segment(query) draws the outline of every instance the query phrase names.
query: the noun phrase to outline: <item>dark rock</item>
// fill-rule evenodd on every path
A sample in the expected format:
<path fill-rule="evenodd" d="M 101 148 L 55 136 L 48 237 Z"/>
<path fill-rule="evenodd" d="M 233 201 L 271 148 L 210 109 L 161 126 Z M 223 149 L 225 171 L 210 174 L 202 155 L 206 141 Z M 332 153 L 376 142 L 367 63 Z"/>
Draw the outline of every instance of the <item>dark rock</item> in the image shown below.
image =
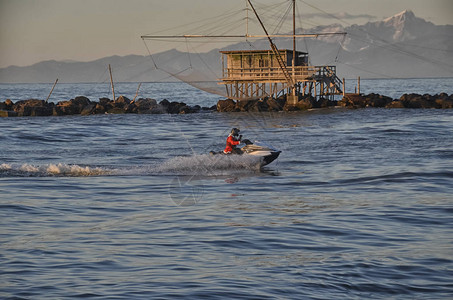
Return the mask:
<path fill-rule="evenodd" d="M 51 105 L 47 106 L 42 106 L 34 107 L 31 112 L 30 116 L 52 116 L 53 114 L 53 106 L 49 106 Z"/>
<path fill-rule="evenodd" d="M 432 95 L 432 96 L 428 94 L 423 96 L 426 98 L 424 99 L 428 99 L 428 96 L 434 107 L 440 109 L 445 109 L 452 108 L 453 97 L 449 97 L 448 94 L 444 93 L 442 93 L 440 94 Z"/>
<path fill-rule="evenodd" d="M 96 109 L 97 105 L 98 104 L 92 103 L 88 105 L 83 108 L 81 112 L 81 115 L 91 115 L 96 113 Z"/>
<path fill-rule="evenodd" d="M 342 107 L 349 107 L 353 105 L 352 101 L 350 101 L 349 97 L 345 96 L 339 101 L 338 100 L 338 105 Z"/>
<path fill-rule="evenodd" d="M 436 108 L 437 105 L 435 101 L 430 101 L 432 96 L 428 95 L 423 96 L 418 94 L 404 94 L 400 99 L 404 104 L 406 108 Z"/>
<path fill-rule="evenodd" d="M 269 107 L 267 99 L 265 98 L 266 99 L 261 99 L 256 102 L 254 106 L 256 112 L 264 112 L 269 111 Z"/>
<path fill-rule="evenodd" d="M 16 117 L 18 116 L 17 112 L 9 110 L 0 110 L 0 117 Z"/>
<path fill-rule="evenodd" d="M 52 115 L 55 116 L 61 116 L 65 115 L 65 114 L 61 108 L 60 106 L 54 106 L 53 108 Z"/>
<path fill-rule="evenodd" d="M 284 108 L 285 111 L 288 111 L 305 110 L 314 108 L 317 104 L 314 98 L 312 97 L 305 97 L 301 99 L 300 99 L 295 106 L 291 105 L 286 102 Z"/>
<path fill-rule="evenodd" d="M 349 106 L 350 102 L 349 101 L 346 97 L 344 97 L 339 101 L 338 100 L 337 105 L 341 107 L 345 107 Z"/>
<path fill-rule="evenodd" d="M 158 104 L 156 100 L 154 99 L 149 98 L 143 99 L 145 98 L 141 98 L 134 102 L 137 107 L 137 113 L 142 114 L 160 114 L 167 113 L 167 109 L 170 104 L 171 103 L 166 100 L 161 101 L 162 104 Z"/>
<path fill-rule="evenodd" d="M 112 101 L 108 98 L 100 98 L 99 100 L 99 104 L 101 104 L 103 106 L 110 105 Z"/>
<path fill-rule="evenodd" d="M 449 98 L 448 94 L 444 93 L 442 93 L 438 95 L 433 96 L 440 99 L 446 99 L 444 100 L 448 99 L 452 99 L 453 95 L 453 93 Z"/>
<path fill-rule="evenodd" d="M 200 112 L 201 108 L 201 106 L 197 105 L 191 107 L 192 113 L 195 113 Z"/>
<path fill-rule="evenodd" d="M 389 97 L 373 93 L 367 95 L 353 94 L 348 94 L 344 96 L 342 100 L 338 101 L 337 105 L 345 107 L 357 108 L 374 107 L 385 107 L 394 100 Z"/>
<path fill-rule="evenodd" d="M 16 108 L 18 106 L 27 106 L 31 107 L 36 106 L 43 106 L 47 103 L 43 100 L 33 99 L 29 99 L 27 100 L 21 100 L 16 102 L 15 104 Z"/>
<path fill-rule="evenodd" d="M 134 102 L 139 112 L 141 111 L 150 110 L 152 107 L 157 106 L 157 102 L 155 99 L 145 98 L 147 99 L 141 98 Z"/>
<path fill-rule="evenodd" d="M 3 110 L 12 111 L 13 109 L 14 104 L 13 103 L 10 99 L 8 99 L 4 102 L 0 102 L 0 109 Z"/>
<path fill-rule="evenodd" d="M 86 106 L 91 104 L 91 102 L 87 97 L 83 96 L 79 96 L 72 100 L 70 100 L 73 104 L 81 109 Z"/>
<path fill-rule="evenodd" d="M 114 101 L 109 99 L 110 98 L 102 97 L 104 98 L 99 98 L 99 102 L 93 102 L 95 105 L 94 114 L 104 114 L 109 110 L 113 108 L 114 108 Z"/>
<path fill-rule="evenodd" d="M 108 98 L 104 97 L 103 98 L 99 98 L 99 103 L 96 103 L 96 106 L 94 112 L 96 114 L 104 114 L 109 110 L 113 108 L 113 101 Z"/>
<path fill-rule="evenodd" d="M 440 108 L 445 109 L 449 109 L 453 108 L 453 99 L 446 99 L 438 98 L 440 99 L 436 99 L 435 102 L 439 109 Z"/>
<path fill-rule="evenodd" d="M 123 108 L 115 107 L 108 109 L 107 112 L 109 114 L 125 114 L 126 112 Z"/>
<path fill-rule="evenodd" d="M 403 101 L 399 100 L 395 100 L 393 101 L 388 103 L 385 107 L 388 108 L 405 108 Z"/>
<path fill-rule="evenodd" d="M 106 107 L 100 103 L 97 103 L 95 107 L 94 113 L 97 114 L 103 114 L 109 109 L 113 108 L 110 105 L 107 110 L 106 108 Z"/>
<path fill-rule="evenodd" d="M 61 101 L 57 103 L 57 109 L 53 110 L 58 113 L 55 115 L 69 115 L 80 114 L 80 110 L 81 111 L 78 106 L 74 105 L 70 100 L 68 101 Z"/>
<path fill-rule="evenodd" d="M 24 100 L 16 102 L 16 103 L 13 107 L 18 116 L 48 116 L 52 115 L 53 111 L 53 103 L 48 103 L 43 100 L 31 99 L 27 100 Z"/>
<path fill-rule="evenodd" d="M 298 106 L 286 104 L 285 105 L 283 109 L 283 110 L 288 112 L 289 111 L 297 111 L 301 110 Z"/>
<path fill-rule="evenodd" d="M 171 104 L 170 103 L 167 99 L 163 99 L 160 103 L 159 101 L 159 104 L 165 107 L 167 107 Z"/>
<path fill-rule="evenodd" d="M 351 95 L 347 95 L 339 102 L 341 102 L 340 106 L 345 106 L 355 108 L 366 108 L 368 103 L 366 97 L 363 96 L 358 94 L 349 94 Z"/>
<path fill-rule="evenodd" d="M 433 96 L 429 94 L 425 94 L 421 96 L 423 97 L 422 98 L 426 100 L 432 102 L 430 101 L 435 101 L 435 98 L 439 95 L 435 95 Z"/>
<path fill-rule="evenodd" d="M 222 112 L 231 112 L 236 111 L 236 104 L 234 100 L 230 99 L 227 99 L 223 100 L 219 100 L 217 103 L 217 111 Z"/>
<path fill-rule="evenodd" d="M 172 114 L 178 114 L 180 111 L 181 105 L 180 107 L 179 103 L 175 102 L 170 102 L 170 103 L 166 109 L 167 113 Z"/>
<path fill-rule="evenodd" d="M 114 107 L 119 108 L 123 108 L 130 104 L 131 102 L 131 100 L 124 96 L 119 96 L 114 102 Z"/>
<path fill-rule="evenodd" d="M 174 114 L 179 114 L 180 112 L 180 108 L 186 105 L 184 103 L 174 102 L 175 101 L 171 102 L 166 106 L 164 104 L 164 106 L 166 109 L 167 113 Z M 183 104 L 185 105 L 182 105 Z"/>
<path fill-rule="evenodd" d="M 299 110 L 305 110 L 312 109 L 313 107 L 313 103 L 308 99 L 301 99 L 303 100 L 299 100 L 295 106 L 296 109 Z M 285 107 L 291 107 L 287 102 Z"/>
<path fill-rule="evenodd" d="M 235 101 L 235 106 L 232 111 L 240 111 L 244 112 L 249 111 L 256 111 L 259 109 L 256 107 L 258 100 L 241 100 L 236 102 Z M 229 106 L 232 103 L 228 103 Z"/>
<path fill-rule="evenodd" d="M 128 113 L 137 113 L 138 111 L 137 106 L 135 105 L 136 104 L 131 102 L 131 103 L 125 106 L 124 108 L 127 114 Z"/>
<path fill-rule="evenodd" d="M 75 98 L 68 101 L 61 101 L 57 103 L 57 105 L 58 109 L 54 110 L 54 114 L 59 115 L 70 115 L 81 114 L 82 110 L 87 106 L 92 104 L 92 103 L 87 97 L 81 96 L 79 96 Z"/>
<path fill-rule="evenodd" d="M 214 105 L 210 107 L 202 107 L 202 110 L 205 111 L 216 111 L 217 109 L 217 105 Z"/>
<path fill-rule="evenodd" d="M 155 105 L 157 106 L 154 106 L 148 111 L 145 113 L 156 114 L 163 114 L 167 113 L 167 111 L 165 107 L 159 104 Z"/>
<path fill-rule="evenodd" d="M 268 110 L 271 111 L 279 111 L 283 110 L 283 108 L 285 104 L 286 101 L 283 99 L 266 98 L 267 100 Z"/>
<path fill-rule="evenodd" d="M 402 101 L 406 101 L 410 100 L 410 99 L 421 95 L 417 94 L 403 94 L 400 98 L 399 100 Z"/>
<path fill-rule="evenodd" d="M 315 102 L 315 105 L 314 103 L 313 107 L 318 108 L 323 108 L 332 107 L 337 105 L 337 101 L 333 101 L 325 98 L 322 98 Z"/>
<path fill-rule="evenodd" d="M 191 113 L 193 112 L 191 108 L 192 107 L 186 106 L 181 106 L 179 109 L 179 114 L 186 114 Z"/>
<path fill-rule="evenodd" d="M 376 107 L 386 107 L 386 105 L 393 101 L 393 99 L 389 97 L 377 94 L 372 93 L 366 96 L 367 106 Z"/>
<path fill-rule="evenodd" d="M 406 108 L 421 108 L 423 107 L 425 103 L 424 103 L 425 101 L 421 95 L 416 94 L 412 94 L 407 97 L 405 97 L 405 100 L 399 99 L 402 100 Z"/>

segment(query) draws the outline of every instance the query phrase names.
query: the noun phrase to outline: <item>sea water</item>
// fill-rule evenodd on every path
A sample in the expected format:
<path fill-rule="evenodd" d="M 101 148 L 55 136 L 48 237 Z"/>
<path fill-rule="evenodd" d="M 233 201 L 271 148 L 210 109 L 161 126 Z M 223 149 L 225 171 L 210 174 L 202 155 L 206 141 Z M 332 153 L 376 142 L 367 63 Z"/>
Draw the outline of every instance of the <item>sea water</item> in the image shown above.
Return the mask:
<path fill-rule="evenodd" d="M 289 113 L 204 113 L 185 115 L 113 115 L 0 118 L 0 299 L 52 299 L 75 298 L 102 299 L 171 299 L 176 298 L 211 299 L 449 299 L 453 293 L 453 110 L 415 109 L 350 109 L 333 108 Z M 231 127 L 239 127 L 244 137 L 268 143 L 283 151 L 278 159 L 263 169 L 254 158 L 209 156 L 209 150 L 222 150 Z M 453 94 L 451 78 L 424 80 L 370 80 L 361 82 L 362 93 L 374 92 L 397 98 L 406 92 Z M 177 83 L 147 83 L 139 96 L 211 106 L 218 98 Z M 85 94 L 92 100 L 110 95 L 108 86 L 92 84 L 58 84 L 50 101 L 65 100 Z M 1 85 L 0 100 L 45 99 L 52 85 Z M 118 93 L 133 98 L 138 84 L 118 84 Z"/>

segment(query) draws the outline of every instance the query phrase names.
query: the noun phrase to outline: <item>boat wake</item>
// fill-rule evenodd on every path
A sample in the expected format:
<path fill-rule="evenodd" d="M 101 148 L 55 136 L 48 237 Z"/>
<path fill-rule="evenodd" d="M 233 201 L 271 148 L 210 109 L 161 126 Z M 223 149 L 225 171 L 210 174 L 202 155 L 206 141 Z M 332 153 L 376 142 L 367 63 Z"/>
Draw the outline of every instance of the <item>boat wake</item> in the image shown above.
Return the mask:
<path fill-rule="evenodd" d="M 113 171 L 105 168 L 99 167 L 95 167 L 75 165 L 58 163 L 59 164 L 51 164 L 43 165 L 39 166 L 30 164 L 23 164 L 19 165 L 11 164 L 0 164 L 0 177 L 50 177 L 54 176 L 69 177 L 98 176 L 106 175 L 110 175 Z"/>
<path fill-rule="evenodd" d="M 256 172 L 260 170 L 261 162 L 260 157 L 250 156 L 228 155 L 217 155 L 215 156 L 207 154 L 201 155 L 181 156 L 170 159 L 161 164 L 155 169 L 156 173 L 174 175 L 189 175 L 212 176 L 229 175 L 235 173 L 244 173 Z"/>
<path fill-rule="evenodd" d="M 89 166 L 74 164 L 62 164 L 64 163 L 37 165 L 25 163 L 21 164 L 7 164 L 5 163 L 0 165 L 0 177 L 78 177 L 101 176 L 133 176 L 174 175 L 192 175 L 209 177 L 245 173 L 259 172 L 260 168 L 260 160 L 258 157 L 242 156 L 224 156 L 226 155 L 213 156 L 206 154 L 201 155 L 183 156 L 174 157 L 156 165 L 126 166 L 119 167 L 93 166 Z"/>

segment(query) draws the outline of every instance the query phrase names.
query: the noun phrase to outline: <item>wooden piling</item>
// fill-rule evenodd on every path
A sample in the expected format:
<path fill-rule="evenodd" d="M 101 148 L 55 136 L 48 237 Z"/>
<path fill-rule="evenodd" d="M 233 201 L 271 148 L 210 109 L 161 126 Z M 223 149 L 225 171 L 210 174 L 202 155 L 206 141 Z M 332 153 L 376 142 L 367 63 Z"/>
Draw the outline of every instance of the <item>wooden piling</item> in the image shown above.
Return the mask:
<path fill-rule="evenodd" d="M 358 94 L 360 94 L 360 76 L 358 76 Z"/>
<path fill-rule="evenodd" d="M 45 101 L 47 103 L 49 98 L 50 98 L 51 95 L 58 81 L 58 78 L 57 78 L 48 96 Z"/>
<path fill-rule="evenodd" d="M 112 91 L 113 97 L 114 102 L 116 98 L 115 97 L 114 85 L 113 80 L 111 66 L 109 63 L 109 68 L 110 78 Z"/>
<path fill-rule="evenodd" d="M 343 97 L 345 97 L 345 92 L 346 88 L 345 85 L 345 78 L 342 79 L 343 85 Z"/>
<path fill-rule="evenodd" d="M 141 82 L 140 82 L 137 89 L 135 96 L 132 101 L 131 103 L 134 103 L 136 98 L 138 95 L 141 84 Z"/>

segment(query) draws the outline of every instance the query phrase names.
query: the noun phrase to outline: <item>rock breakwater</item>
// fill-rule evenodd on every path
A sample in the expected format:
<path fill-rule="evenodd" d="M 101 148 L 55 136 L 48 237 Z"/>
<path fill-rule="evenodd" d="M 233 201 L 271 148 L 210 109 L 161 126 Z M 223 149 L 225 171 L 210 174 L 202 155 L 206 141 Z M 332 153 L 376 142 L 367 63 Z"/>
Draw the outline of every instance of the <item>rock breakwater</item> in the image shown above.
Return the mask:
<path fill-rule="evenodd" d="M 389 108 L 418 108 L 449 109 L 453 108 L 453 95 L 442 93 L 434 95 L 426 94 L 404 94 L 398 100 L 382 95 L 372 93 L 367 95 L 355 94 L 347 94 L 339 101 L 309 97 L 302 98 L 296 105 L 288 105 L 284 96 L 276 99 L 266 98 L 261 100 L 235 101 L 231 99 L 219 100 L 217 104 L 211 107 L 190 106 L 182 102 L 171 102 L 165 99 L 159 102 L 150 98 L 141 98 L 136 101 L 132 101 L 126 97 L 121 96 L 114 100 L 106 98 L 100 98 L 98 102 L 92 101 L 86 97 L 80 96 L 73 99 L 54 103 L 36 99 L 22 100 L 14 103 L 9 99 L 0 103 L 0 117 L 37 116 L 91 115 L 98 114 L 124 114 L 128 113 L 143 114 L 181 114 L 196 113 L 205 111 L 234 112 L 295 111 L 317 108 L 333 107 L 360 108 L 372 107 Z"/>
<path fill-rule="evenodd" d="M 434 95 L 426 94 L 422 95 L 418 94 L 404 94 L 398 99 L 393 99 L 389 97 L 373 93 L 364 96 L 362 95 L 346 95 L 342 100 L 338 102 L 338 105 L 346 107 L 356 108 L 373 107 L 398 108 L 421 108 L 446 109 L 453 108 L 453 94 L 451 95 L 444 93 Z"/>
<path fill-rule="evenodd" d="M 423 108 L 446 109 L 453 108 L 453 94 L 451 95 L 444 93 L 433 95 L 426 94 L 422 95 L 416 94 L 404 94 L 399 99 L 395 99 L 382 95 L 372 93 L 367 95 L 355 94 L 346 94 L 341 101 L 330 100 L 322 98 L 318 100 L 311 96 L 303 98 L 294 105 L 289 105 L 283 97 L 277 99 L 267 98 L 260 100 L 240 101 L 236 101 L 229 99 L 223 100 L 219 100 L 217 104 L 217 111 L 222 112 L 265 111 L 293 111 L 317 108 L 333 107 L 360 108 L 372 107 L 389 108 Z"/>
<path fill-rule="evenodd" d="M 195 113 L 205 111 L 215 110 L 215 106 L 211 107 L 190 106 L 182 102 L 171 102 L 165 99 L 159 102 L 154 99 L 146 98 L 141 98 L 136 101 L 132 101 L 126 97 L 121 96 L 114 100 L 106 98 L 100 98 L 97 103 L 83 96 L 79 96 L 67 101 L 61 101 L 57 103 L 47 102 L 43 100 L 33 99 L 17 101 L 15 104 L 9 99 L 4 102 L 0 102 L 0 116 L 5 117 L 30 116 L 53 116 L 76 115 L 113 114 L 124 114 L 128 113 L 143 114 L 178 114 Z"/>

